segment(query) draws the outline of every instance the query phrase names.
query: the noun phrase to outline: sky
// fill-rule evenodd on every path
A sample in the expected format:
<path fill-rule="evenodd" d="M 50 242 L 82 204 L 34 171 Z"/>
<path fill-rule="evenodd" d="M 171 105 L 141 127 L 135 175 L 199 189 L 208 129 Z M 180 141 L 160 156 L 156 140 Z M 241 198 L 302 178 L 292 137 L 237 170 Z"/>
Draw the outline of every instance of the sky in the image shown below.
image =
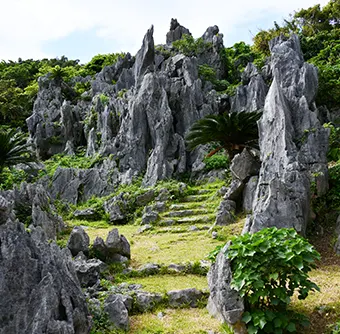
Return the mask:
<path fill-rule="evenodd" d="M 0 22 L 0 60 L 35 59 L 60 57 L 64 55 L 70 59 L 79 59 L 81 63 L 87 63 L 94 55 L 118 52 L 130 52 L 133 56 L 141 46 L 143 37 L 149 27 L 153 24 L 155 44 L 165 44 L 166 34 L 169 30 L 171 18 L 177 18 L 179 23 L 189 29 L 195 38 L 202 36 L 208 26 L 217 25 L 224 36 L 224 43 L 226 47 L 242 40 L 250 44 L 253 36 L 261 29 L 267 29 L 273 26 L 274 21 L 280 23 L 292 13 L 297 10 L 319 4 L 324 5 L 329 1 L 325 0 L 218 0 L 211 1 L 203 0 L 104 0 L 0 0 L 1 5 Z"/>

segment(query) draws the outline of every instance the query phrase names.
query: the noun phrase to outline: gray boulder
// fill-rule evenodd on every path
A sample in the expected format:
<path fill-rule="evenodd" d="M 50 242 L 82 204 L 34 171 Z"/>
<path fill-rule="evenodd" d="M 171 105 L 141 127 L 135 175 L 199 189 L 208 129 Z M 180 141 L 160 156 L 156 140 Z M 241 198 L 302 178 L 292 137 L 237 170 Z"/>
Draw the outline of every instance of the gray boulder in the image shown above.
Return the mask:
<path fill-rule="evenodd" d="M 71 258 L 70 252 L 66 249 L 62 250 L 54 243 L 48 243 L 44 233 L 40 227 L 32 229 L 31 235 L 26 232 L 23 224 L 9 220 L 6 224 L 0 225 L 0 254 L 5 255 L 0 257 L 0 292 L 1 296 L 0 303 L 1 324 L 0 329 L 1 334 L 11 333 L 16 334 L 22 333 L 31 334 L 54 334 L 58 333 L 71 334 L 88 334 L 90 330 L 90 315 Z"/>
<path fill-rule="evenodd" d="M 148 206 L 144 208 L 144 212 L 142 218 L 142 224 L 151 224 L 157 222 L 160 218 L 159 213 L 155 211 L 153 211 L 153 206 Z"/>
<path fill-rule="evenodd" d="M 73 216 L 78 219 L 83 220 L 95 220 L 99 218 L 98 215 L 98 214 L 94 209 L 90 208 L 85 208 L 87 209 L 79 210 L 78 209 L 73 212 Z"/>
<path fill-rule="evenodd" d="M 244 184 L 241 180 L 237 179 L 234 179 L 231 183 L 223 197 L 225 200 L 229 200 L 237 202 L 239 200 L 242 195 L 243 190 L 244 188 Z"/>
<path fill-rule="evenodd" d="M 126 217 L 128 203 L 126 199 L 127 195 L 126 193 L 120 193 L 119 195 L 112 198 L 108 200 L 104 203 L 104 208 L 106 213 L 109 214 L 109 219 L 111 223 L 118 224 L 126 222 L 127 215 Z"/>
<path fill-rule="evenodd" d="M 152 188 L 144 193 L 136 197 L 136 204 L 139 206 L 144 206 L 148 204 L 149 202 L 153 201 L 153 200 L 155 196 L 155 192 Z"/>
<path fill-rule="evenodd" d="M 161 294 L 145 292 L 146 291 L 136 291 L 134 295 L 134 306 L 136 310 L 137 311 L 142 313 L 145 312 L 153 310 L 153 309 L 161 303 L 163 299 L 161 295 Z"/>
<path fill-rule="evenodd" d="M 144 275 L 153 275 L 158 274 L 160 270 L 160 266 L 158 264 L 148 263 L 139 268 L 138 271 L 139 272 Z"/>
<path fill-rule="evenodd" d="M 73 229 L 68 240 L 67 245 L 68 248 L 71 252 L 73 256 L 76 256 L 79 252 L 83 252 L 86 256 L 88 254 L 89 250 L 89 246 L 90 240 L 84 229 L 80 226 L 77 226 L 73 228 Z"/>
<path fill-rule="evenodd" d="M 233 159 L 230 166 L 230 170 L 234 179 L 237 179 L 243 182 L 246 182 L 251 176 L 258 175 L 259 170 L 261 165 L 260 161 L 247 149 L 245 148 L 242 152 L 242 153 L 236 155 Z"/>
<path fill-rule="evenodd" d="M 80 256 L 77 256 L 74 260 L 74 264 L 77 275 L 77 276 L 82 287 L 90 287 L 96 284 L 98 281 L 100 277 L 100 273 L 106 268 L 105 264 L 101 261 L 97 259 L 93 259 L 85 260 L 87 259 Z"/>
<path fill-rule="evenodd" d="M 235 221 L 235 216 L 236 204 L 234 201 L 228 200 L 222 200 L 217 211 L 216 220 L 214 225 L 223 226 L 229 225 Z"/>
<path fill-rule="evenodd" d="M 190 288 L 190 289 L 179 290 L 175 290 L 167 292 L 169 306 L 175 308 L 182 307 L 186 306 L 187 308 L 189 306 L 194 308 L 197 307 L 199 302 L 203 300 L 204 294 L 200 291 L 194 288 Z"/>
<path fill-rule="evenodd" d="M 230 325 L 234 329 L 234 333 L 239 334 L 247 334 L 246 325 L 242 322 L 242 315 L 244 311 L 244 304 L 242 299 L 239 295 L 237 291 L 233 290 L 230 286 L 232 275 L 230 264 L 224 253 L 228 250 L 228 243 L 216 257 L 216 261 L 211 267 L 208 273 L 208 283 L 210 291 L 207 308 L 210 314 L 217 318 L 217 319 Z"/>
<path fill-rule="evenodd" d="M 242 202 L 243 211 L 247 213 L 252 212 L 253 203 L 255 195 L 257 185 L 258 181 L 258 176 L 252 176 L 247 183 L 244 188 L 243 193 L 243 204 Z"/>
<path fill-rule="evenodd" d="M 113 294 L 115 295 L 111 295 L 105 300 L 104 305 L 104 310 L 108 315 L 109 320 L 112 324 L 112 330 L 117 329 L 119 330 L 128 331 L 129 327 L 129 321 L 128 312 L 123 300 L 122 296 L 118 294 Z"/>

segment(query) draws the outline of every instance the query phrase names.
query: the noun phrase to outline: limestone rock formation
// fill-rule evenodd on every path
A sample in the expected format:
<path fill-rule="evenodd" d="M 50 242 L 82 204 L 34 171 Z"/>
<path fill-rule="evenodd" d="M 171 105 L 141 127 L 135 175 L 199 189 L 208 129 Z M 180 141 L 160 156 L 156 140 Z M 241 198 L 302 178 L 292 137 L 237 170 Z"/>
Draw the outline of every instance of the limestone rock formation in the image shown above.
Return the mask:
<path fill-rule="evenodd" d="M 210 314 L 218 318 L 221 322 L 225 322 L 232 326 L 235 334 L 243 334 L 247 333 L 245 326 L 241 321 L 244 308 L 243 300 L 236 291 L 231 288 L 230 285 L 232 278 L 232 274 L 229 262 L 225 255 L 228 248 L 228 243 L 216 257 L 216 261 L 211 267 L 208 273 L 208 283 L 210 291 L 210 294 L 207 307 Z"/>
<path fill-rule="evenodd" d="M 44 233 L 40 227 L 32 228 L 31 233 L 26 232 L 23 224 L 10 219 L 4 224 L 0 225 L 0 292 L 1 296 L 0 303 L 0 334 L 11 334 L 55 334 L 59 333 L 70 334 L 89 334 L 90 327 L 89 312 L 68 250 L 62 250 L 54 243 L 48 244 Z"/>
<path fill-rule="evenodd" d="M 246 231 L 255 232 L 263 228 L 272 226 L 294 228 L 304 235 L 310 216 L 310 183 L 314 173 L 324 181 L 319 184 L 327 185 L 327 165 L 326 154 L 328 146 L 328 131 L 322 127 L 317 117 L 316 109 L 314 101 L 317 91 L 317 69 L 312 65 L 304 63 L 298 37 L 294 35 L 287 39 L 283 37 L 275 38 L 270 44 L 271 55 L 270 66 L 273 77 L 273 81 L 267 96 L 262 117 L 259 123 L 259 139 L 262 163 L 253 206 L 253 214 L 247 222 Z M 326 187 L 324 186 L 318 193 L 324 192 Z"/>
<path fill-rule="evenodd" d="M 166 38 L 166 42 L 167 44 L 171 44 L 173 42 L 182 38 L 184 34 L 191 35 L 190 31 L 186 28 L 180 25 L 177 20 L 172 18 L 171 20 L 170 27 L 170 31 L 167 33 Z"/>
<path fill-rule="evenodd" d="M 216 69 L 217 73 L 222 73 L 224 68 L 219 58 L 219 51 L 223 46 L 222 35 L 218 33 L 218 27 L 214 26 L 207 29 L 203 39 L 210 47 L 197 58 L 178 54 L 165 57 L 159 51 L 155 52 L 152 26 L 145 35 L 142 46 L 134 59 L 128 54 L 112 65 L 106 67 L 93 78 L 75 78 L 73 82 L 88 82 L 92 85 L 85 97 L 71 102 L 65 100 L 64 85 L 48 75 L 39 79 L 39 93 L 31 116 L 27 121 L 31 140 L 34 144 L 39 155 L 44 158 L 60 152 L 73 154 L 79 146 L 86 146 L 86 156 L 92 156 L 98 153 L 108 158 L 88 171 L 82 171 L 70 169 L 58 169 L 53 177 L 51 193 L 55 199 L 58 196 L 73 204 L 86 200 L 93 195 L 104 196 L 113 191 L 117 184 L 130 182 L 132 178 L 145 171 L 144 186 L 153 185 L 159 180 L 186 172 L 191 169 L 197 159 L 201 161 L 203 156 L 186 151 L 184 137 L 194 122 L 206 115 L 218 112 L 218 99 L 216 95 L 203 89 L 201 81 L 198 76 L 198 65 L 207 62 Z M 173 20 L 171 31 L 174 36 L 170 38 L 173 42 L 188 31 Z"/>

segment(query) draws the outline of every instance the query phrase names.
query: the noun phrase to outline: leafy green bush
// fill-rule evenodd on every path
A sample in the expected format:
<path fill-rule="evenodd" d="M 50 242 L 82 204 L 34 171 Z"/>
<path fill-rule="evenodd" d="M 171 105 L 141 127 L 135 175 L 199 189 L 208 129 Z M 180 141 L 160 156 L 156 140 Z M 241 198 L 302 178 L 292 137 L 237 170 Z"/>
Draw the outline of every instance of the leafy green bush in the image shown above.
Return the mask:
<path fill-rule="evenodd" d="M 101 102 L 104 106 L 108 104 L 109 100 L 109 97 L 104 94 L 100 94 L 99 98 Z"/>
<path fill-rule="evenodd" d="M 73 155 L 55 154 L 49 159 L 44 162 L 45 170 L 50 177 L 52 177 L 58 167 L 65 168 L 72 168 L 87 169 L 92 168 L 95 164 L 101 162 L 102 158 L 99 154 L 89 157 L 81 156 L 77 155 Z"/>
<path fill-rule="evenodd" d="M 28 174 L 23 170 L 14 169 L 4 168 L 1 174 L 0 175 L 0 190 L 6 190 L 11 189 L 16 185 L 18 185 L 23 182 L 27 180 Z"/>
<path fill-rule="evenodd" d="M 205 158 L 204 161 L 205 165 L 205 169 L 209 171 L 211 170 L 218 169 L 226 168 L 228 166 L 229 162 L 229 161 L 228 157 L 224 154 L 214 154 L 213 156 Z"/>
<path fill-rule="evenodd" d="M 319 291 L 319 287 L 309 280 L 308 273 L 315 266 L 314 261 L 320 259 L 319 253 L 305 239 L 298 235 L 294 229 L 279 229 L 273 228 L 264 229 L 254 234 L 246 234 L 232 238 L 231 245 L 226 254 L 231 263 L 233 278 L 231 285 L 244 298 L 246 311 L 241 319 L 247 324 L 248 334 L 259 333 L 275 333 L 296 332 L 297 326 L 307 326 L 309 322 L 306 317 L 289 310 L 288 306 L 294 293 L 297 292 L 299 299 L 305 299 L 310 291 Z"/>
<path fill-rule="evenodd" d="M 191 35 L 185 34 L 184 34 L 181 39 L 173 42 L 172 45 L 181 53 L 182 53 L 187 56 L 197 56 L 212 48 L 212 43 L 208 43 L 203 40 L 202 38 L 194 39 Z"/>
<path fill-rule="evenodd" d="M 328 160 L 331 161 L 338 161 L 340 158 L 340 127 L 335 127 L 333 124 L 329 123 L 325 123 L 323 126 L 330 129 L 329 144 L 329 149 L 327 155 Z"/>

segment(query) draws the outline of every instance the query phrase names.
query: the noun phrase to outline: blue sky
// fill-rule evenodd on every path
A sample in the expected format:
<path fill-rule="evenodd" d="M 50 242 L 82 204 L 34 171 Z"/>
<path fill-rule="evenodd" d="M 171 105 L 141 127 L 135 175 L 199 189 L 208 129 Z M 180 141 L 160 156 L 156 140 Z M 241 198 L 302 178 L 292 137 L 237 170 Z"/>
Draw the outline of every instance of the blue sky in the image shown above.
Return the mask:
<path fill-rule="evenodd" d="M 56 1 L 46 0 L 12 0 L 3 4 L 0 22 L 0 60 L 16 60 L 20 57 L 24 59 L 29 58 L 39 59 L 45 57 L 53 57 L 65 55 L 70 59 L 79 59 L 83 63 L 89 61 L 95 54 L 128 51 L 135 55 L 141 45 L 143 36 L 148 28 L 153 24 L 155 44 L 165 43 L 165 36 L 169 28 L 171 18 L 177 18 L 179 22 L 190 30 L 194 37 L 200 37 L 209 26 L 217 24 L 224 36 L 224 43 L 226 47 L 243 40 L 251 44 L 251 38 L 261 29 L 272 27 L 274 21 L 281 22 L 296 10 L 309 7 L 319 3 L 324 6 L 328 1 L 318 0 L 287 0 L 283 1 L 253 0 L 240 0 L 236 1 L 216 0 L 210 2 L 199 0 L 174 0 L 170 1 L 156 0 L 95 0 L 60 0 Z"/>

